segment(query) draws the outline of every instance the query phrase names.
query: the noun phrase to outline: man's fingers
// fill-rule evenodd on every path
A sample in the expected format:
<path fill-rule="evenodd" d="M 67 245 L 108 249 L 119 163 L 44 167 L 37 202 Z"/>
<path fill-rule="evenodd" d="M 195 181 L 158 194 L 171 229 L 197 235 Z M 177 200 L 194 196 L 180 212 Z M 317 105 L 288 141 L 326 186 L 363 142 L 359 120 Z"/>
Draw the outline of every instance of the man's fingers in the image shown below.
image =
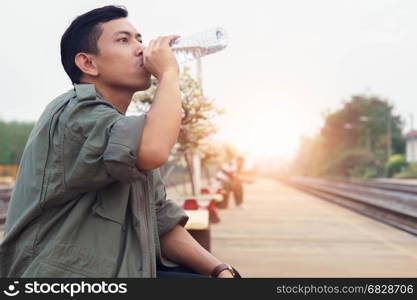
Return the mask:
<path fill-rule="evenodd" d="M 153 50 L 154 48 L 155 40 L 151 40 L 148 45 L 147 48 L 146 46 L 143 52 L 143 54 L 144 64 L 148 58 L 150 54 Z"/>
<path fill-rule="evenodd" d="M 154 49 L 155 45 L 155 40 L 151 40 L 148 45 L 147 50 L 148 48 L 148 52 L 150 52 Z"/>
<path fill-rule="evenodd" d="M 169 39 L 169 45 L 171 46 L 175 41 L 176 40 L 182 36 L 179 35 L 171 35 L 166 37 Z"/>
<path fill-rule="evenodd" d="M 177 35 L 172 35 L 168 36 L 159 37 L 155 39 L 150 41 L 149 45 L 145 49 L 143 53 L 144 57 L 144 62 L 145 66 L 152 74 L 158 78 L 162 74 L 167 71 L 174 70 L 179 71 L 178 65 L 170 47 L 170 42 L 180 37 Z"/>
<path fill-rule="evenodd" d="M 158 47 L 171 46 L 174 41 L 180 37 L 179 35 L 169 35 L 171 36 L 166 36 L 158 37 L 158 38 L 155 42 L 155 47 Z"/>
<path fill-rule="evenodd" d="M 155 49 L 157 49 L 161 48 L 162 45 L 163 47 L 163 37 L 158 37 L 155 41 Z"/>

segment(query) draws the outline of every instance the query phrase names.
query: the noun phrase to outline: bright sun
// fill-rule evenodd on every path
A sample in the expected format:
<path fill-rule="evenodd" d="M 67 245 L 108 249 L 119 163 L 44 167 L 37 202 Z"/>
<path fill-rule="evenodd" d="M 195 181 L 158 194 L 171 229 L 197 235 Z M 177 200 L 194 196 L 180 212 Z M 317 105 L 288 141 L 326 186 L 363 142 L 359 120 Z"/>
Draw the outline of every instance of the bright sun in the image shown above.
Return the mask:
<path fill-rule="evenodd" d="M 237 151 L 249 154 L 254 157 L 260 158 L 271 157 L 291 158 L 297 150 L 300 136 L 302 132 L 299 119 L 297 119 L 297 113 L 282 109 L 282 107 L 278 108 L 269 107 L 269 109 L 256 109 L 251 113 L 247 113 L 241 116 L 235 115 L 233 121 L 227 119 L 224 125 L 226 128 L 219 134 L 226 140 L 237 147 Z"/>

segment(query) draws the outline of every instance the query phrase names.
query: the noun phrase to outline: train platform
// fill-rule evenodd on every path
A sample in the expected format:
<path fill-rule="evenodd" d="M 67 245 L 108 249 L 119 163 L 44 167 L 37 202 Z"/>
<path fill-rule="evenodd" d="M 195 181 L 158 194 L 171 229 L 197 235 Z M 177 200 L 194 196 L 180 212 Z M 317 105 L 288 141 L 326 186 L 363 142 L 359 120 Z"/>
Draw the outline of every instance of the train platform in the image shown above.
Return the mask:
<path fill-rule="evenodd" d="M 222 260 L 235 266 L 246 277 L 417 277 L 417 236 L 405 232 L 335 204 L 296 190 L 272 179 L 260 178 L 253 184 L 244 186 L 245 194 L 244 203 L 248 210 L 242 210 L 235 208 L 232 200 L 228 209 L 220 211 L 221 223 L 211 225 L 213 254 Z"/>
<path fill-rule="evenodd" d="M 252 184 L 244 185 L 244 204 L 247 209 L 236 208 L 231 197 L 228 209 L 219 210 L 220 223 L 210 224 L 212 253 L 225 262 L 234 265 L 244 277 L 402 277 L 417 277 L 417 236 L 405 232 L 317 197 L 301 192 L 272 179 L 259 178 Z M 3 234 L 0 227 L 0 241 Z"/>

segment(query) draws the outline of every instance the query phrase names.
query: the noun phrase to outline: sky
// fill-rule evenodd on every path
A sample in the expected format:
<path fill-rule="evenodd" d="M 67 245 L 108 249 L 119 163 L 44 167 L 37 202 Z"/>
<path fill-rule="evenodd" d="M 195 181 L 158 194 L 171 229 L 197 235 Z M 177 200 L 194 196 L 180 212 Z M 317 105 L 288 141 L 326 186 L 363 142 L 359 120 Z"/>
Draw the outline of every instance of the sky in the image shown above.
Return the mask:
<path fill-rule="evenodd" d="M 396 113 L 404 117 L 406 132 L 410 129 L 410 114 L 417 115 L 417 1 L 411 0 L 307 0 L 209 1 L 187 0 L 165 1 L 95 1 L 91 0 L 53 1 L 37 1 L 7 0 L 2 2 L 0 17 L 0 31 L 2 40 L 0 78 L 2 89 L 0 119 L 8 120 L 35 121 L 49 102 L 62 93 L 73 88 L 61 65 L 59 44 L 62 34 L 75 17 L 87 11 L 108 4 L 125 5 L 129 12 L 129 20 L 143 36 L 144 42 L 161 35 L 178 34 L 184 36 L 215 26 L 222 26 L 228 34 L 230 43 L 224 51 L 202 58 L 204 94 L 215 100 L 216 105 L 225 109 L 225 115 L 217 121 L 220 129 L 217 138 L 233 143 L 240 152 L 256 156 L 289 158 L 295 153 L 301 135 L 314 136 L 323 124 L 323 113 L 337 109 L 354 94 L 363 93 L 378 95 L 394 105 Z"/>

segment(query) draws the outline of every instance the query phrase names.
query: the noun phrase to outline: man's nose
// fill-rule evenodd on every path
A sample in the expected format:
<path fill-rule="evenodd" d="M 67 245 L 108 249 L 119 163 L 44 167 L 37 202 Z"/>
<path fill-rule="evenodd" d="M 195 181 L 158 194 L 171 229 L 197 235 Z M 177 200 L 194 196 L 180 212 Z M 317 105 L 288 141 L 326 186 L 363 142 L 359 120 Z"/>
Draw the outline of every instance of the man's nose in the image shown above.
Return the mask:
<path fill-rule="evenodd" d="M 136 47 L 135 55 L 137 55 L 137 56 L 141 55 L 145 48 L 146 48 L 145 45 L 139 42 L 138 41 L 137 49 Z"/>

